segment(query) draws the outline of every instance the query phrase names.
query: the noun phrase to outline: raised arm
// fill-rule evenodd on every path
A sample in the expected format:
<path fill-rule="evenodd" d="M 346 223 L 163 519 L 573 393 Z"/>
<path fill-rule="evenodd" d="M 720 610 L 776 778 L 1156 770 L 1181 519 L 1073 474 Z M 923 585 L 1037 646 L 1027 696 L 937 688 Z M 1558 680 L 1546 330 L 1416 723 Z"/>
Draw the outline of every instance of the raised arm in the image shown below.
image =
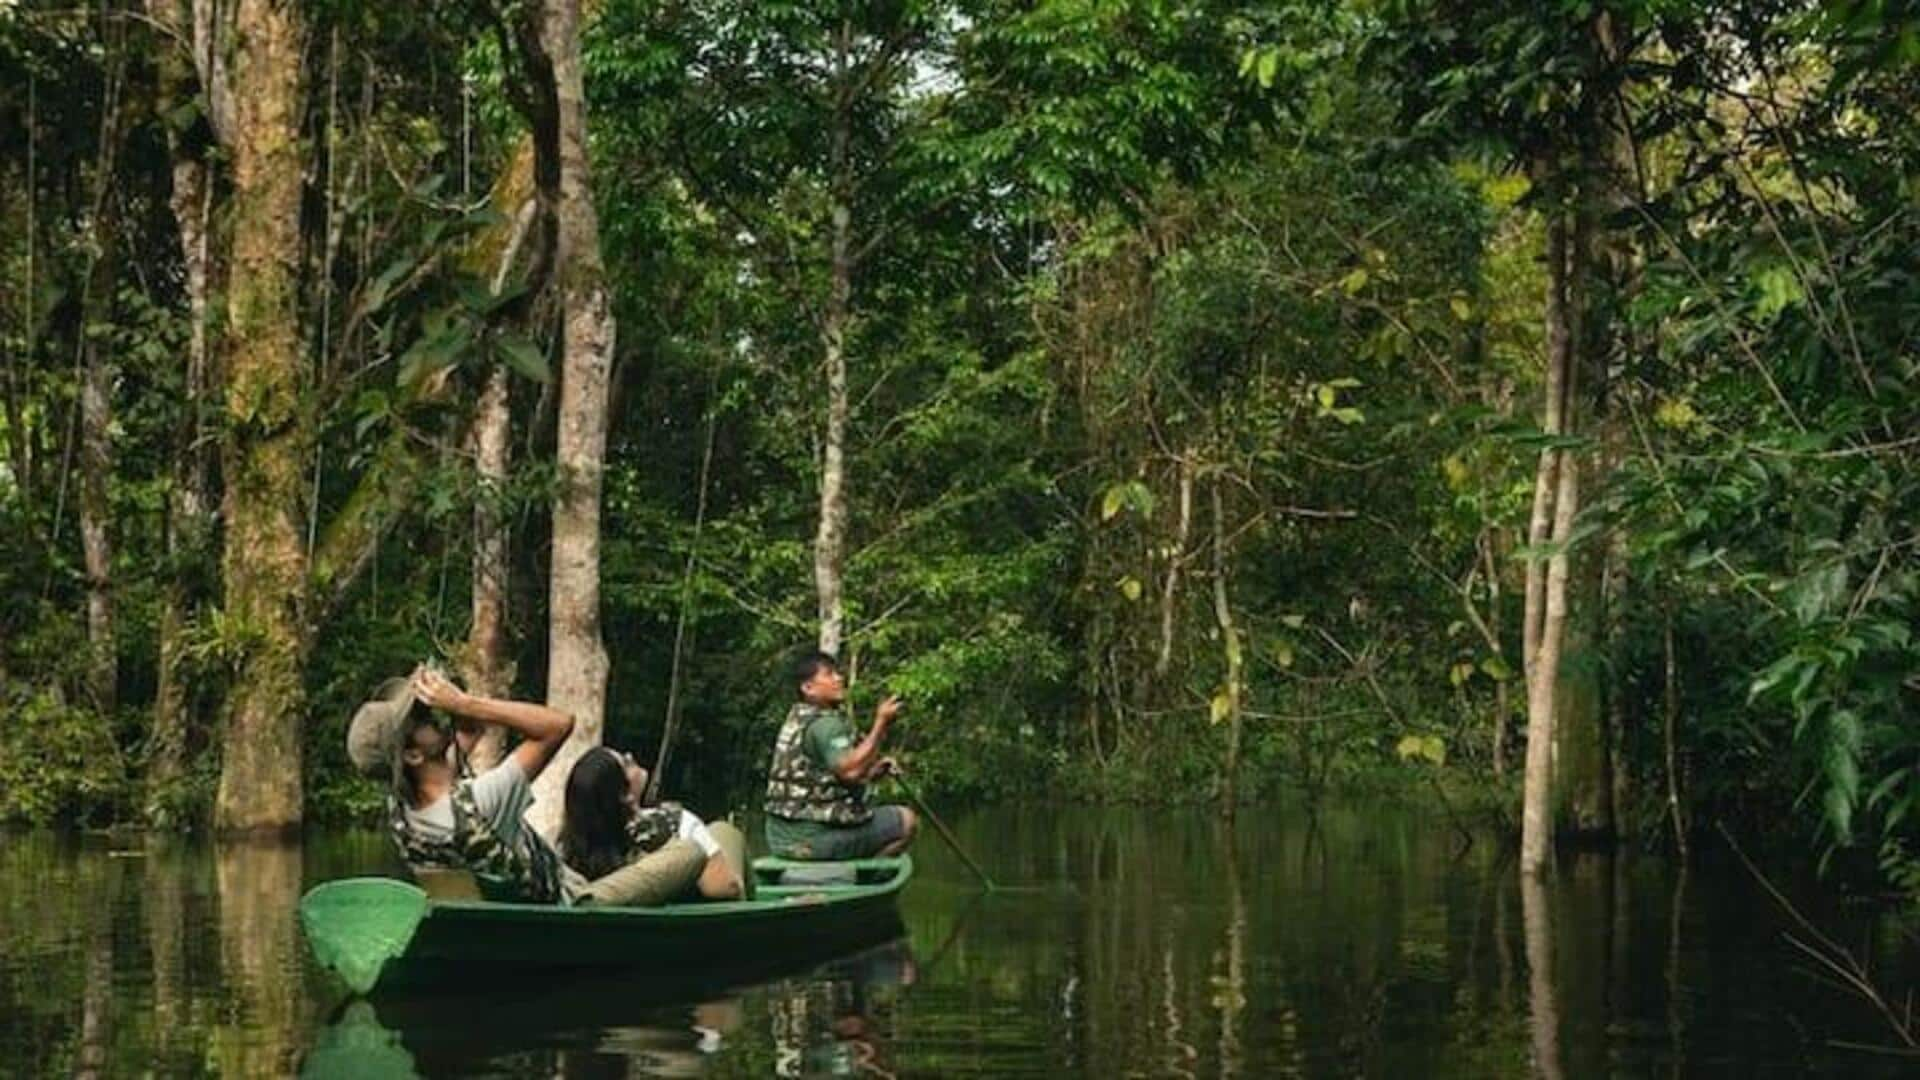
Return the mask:
<path fill-rule="evenodd" d="M 847 784 L 865 783 L 871 778 L 882 762 L 881 749 L 891 724 L 904 706 L 897 696 L 888 696 L 876 709 L 874 721 L 861 741 L 842 755 L 831 769 L 838 779 Z"/>
<path fill-rule="evenodd" d="M 432 669 L 423 669 L 414 677 L 417 700 L 455 716 L 456 721 L 499 724 L 521 735 L 523 740 L 510 756 L 519 764 L 529 781 L 537 777 L 572 731 L 574 721 L 568 714 L 544 705 L 493 698 L 466 692 Z"/>

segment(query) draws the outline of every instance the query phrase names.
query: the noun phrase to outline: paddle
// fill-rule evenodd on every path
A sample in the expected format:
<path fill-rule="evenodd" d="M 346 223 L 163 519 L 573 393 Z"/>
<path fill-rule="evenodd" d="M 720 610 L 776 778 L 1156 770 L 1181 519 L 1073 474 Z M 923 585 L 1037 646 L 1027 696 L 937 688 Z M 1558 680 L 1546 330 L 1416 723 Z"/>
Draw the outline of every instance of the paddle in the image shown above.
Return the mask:
<path fill-rule="evenodd" d="M 999 891 L 999 887 L 968 853 L 951 831 L 920 795 L 915 787 L 908 781 L 896 763 L 890 775 L 908 795 L 923 815 L 932 823 L 951 849 L 980 879 L 987 892 Z"/>
<path fill-rule="evenodd" d="M 428 908 L 426 892 L 412 885 L 388 878 L 356 878 L 324 883 L 310 890 L 299 903 L 299 917 L 312 949 L 321 966 L 335 971 L 354 994 L 363 995 L 373 990 L 387 961 L 403 955 Z"/>

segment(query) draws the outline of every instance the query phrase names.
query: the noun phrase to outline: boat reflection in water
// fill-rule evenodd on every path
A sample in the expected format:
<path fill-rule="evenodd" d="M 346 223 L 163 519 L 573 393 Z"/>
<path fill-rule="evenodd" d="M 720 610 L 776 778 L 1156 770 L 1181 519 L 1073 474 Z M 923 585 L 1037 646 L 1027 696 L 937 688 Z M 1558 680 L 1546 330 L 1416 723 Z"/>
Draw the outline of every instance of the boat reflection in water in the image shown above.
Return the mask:
<path fill-rule="evenodd" d="M 700 1075 L 715 1058 L 727 1058 L 754 1074 L 809 1075 L 838 1071 L 835 1061 L 884 1063 L 886 1021 L 902 989 L 914 981 L 915 968 L 905 936 L 773 981 L 720 983 L 712 976 L 634 972 L 569 979 L 527 979 L 505 970 L 495 986 L 348 1000 L 338 1007 L 305 1056 L 300 1074 L 310 1077 L 400 1077 L 453 1074 L 540 1074 L 572 1077 Z"/>

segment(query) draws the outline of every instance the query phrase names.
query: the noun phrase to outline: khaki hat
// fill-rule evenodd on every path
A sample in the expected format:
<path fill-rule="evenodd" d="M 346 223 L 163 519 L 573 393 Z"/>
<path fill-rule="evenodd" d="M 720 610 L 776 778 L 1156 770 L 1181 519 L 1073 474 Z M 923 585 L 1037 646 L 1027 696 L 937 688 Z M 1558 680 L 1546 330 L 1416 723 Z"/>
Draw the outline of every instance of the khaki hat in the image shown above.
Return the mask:
<path fill-rule="evenodd" d="M 369 777 L 383 779 L 393 776 L 398 768 L 396 764 L 408 731 L 407 719 L 415 703 L 413 684 L 411 677 L 395 677 L 382 682 L 371 699 L 360 706 L 353 716 L 347 736 L 347 754 L 356 770 Z"/>

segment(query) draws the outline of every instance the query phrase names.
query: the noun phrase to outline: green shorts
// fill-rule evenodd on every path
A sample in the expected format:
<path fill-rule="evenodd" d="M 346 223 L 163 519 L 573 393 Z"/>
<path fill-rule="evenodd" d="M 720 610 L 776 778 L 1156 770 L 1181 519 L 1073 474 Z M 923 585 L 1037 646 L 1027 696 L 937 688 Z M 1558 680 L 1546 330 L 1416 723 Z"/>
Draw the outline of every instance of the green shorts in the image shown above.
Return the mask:
<path fill-rule="evenodd" d="M 817 861 L 844 861 L 874 856 L 882 849 L 906 835 L 906 815 L 899 806 L 883 805 L 875 808 L 869 821 L 856 825 L 841 826 L 771 817 L 767 819 L 768 844 L 773 854 L 782 858 Z"/>

